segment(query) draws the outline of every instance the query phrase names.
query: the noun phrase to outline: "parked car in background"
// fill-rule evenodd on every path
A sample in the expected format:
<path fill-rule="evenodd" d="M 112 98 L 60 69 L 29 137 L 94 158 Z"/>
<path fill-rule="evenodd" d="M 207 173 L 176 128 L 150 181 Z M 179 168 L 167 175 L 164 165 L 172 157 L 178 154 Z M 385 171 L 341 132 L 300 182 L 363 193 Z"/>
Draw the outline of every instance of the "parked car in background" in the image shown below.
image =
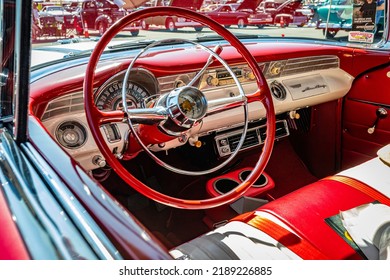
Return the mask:
<path fill-rule="evenodd" d="M 141 25 L 142 29 L 147 30 L 152 26 L 159 28 L 161 26 L 165 28 L 170 31 L 175 31 L 179 28 L 189 27 L 193 27 L 198 32 L 202 30 L 203 26 L 196 22 L 186 19 L 182 17 L 170 16 L 158 16 L 154 17 L 151 17 L 141 20 Z M 203 0 L 172 0 L 166 5 L 174 7 L 179 7 L 197 11 L 200 9 L 203 2 Z M 153 6 L 163 6 L 166 4 L 162 1 L 155 1 Z"/>
<path fill-rule="evenodd" d="M 271 13 L 275 11 L 276 9 L 281 3 L 277 2 L 276 2 L 273 0 L 264 0 L 266 1 L 262 1 L 258 6 L 256 10 L 256 12 L 262 11 L 263 12 L 269 12 Z"/>
<path fill-rule="evenodd" d="M 80 6 L 80 1 L 74 0 L 68 3 L 63 5 L 64 9 L 68 11 L 69 12 L 73 13 L 73 12 L 77 11 L 77 10 Z"/>
<path fill-rule="evenodd" d="M 314 10 L 308 5 L 305 5 L 301 6 L 302 7 L 296 9 L 296 12 L 300 12 L 302 14 L 306 16 L 310 19 L 312 18 L 314 14 Z"/>
<path fill-rule="evenodd" d="M 318 29 L 322 29 L 325 36 L 332 38 L 336 35 L 339 30 L 350 30 L 352 27 L 353 5 L 353 0 L 332 0 L 331 2 L 327 1 L 322 5 L 316 9 L 314 17 L 316 20 L 316 25 Z"/>
<path fill-rule="evenodd" d="M 42 17 L 49 16 L 53 16 L 58 17 L 55 19 L 60 20 L 65 16 L 71 15 L 71 13 L 66 10 L 65 9 L 63 6 L 52 5 L 50 6 L 44 6 L 40 12 L 39 11 L 39 16 Z"/>
<path fill-rule="evenodd" d="M 84 33 L 88 30 L 97 30 L 101 36 L 104 34 L 106 30 L 118 20 L 126 15 L 128 12 L 124 9 L 120 7 L 111 0 L 84 0 L 81 5 L 80 9 L 78 10 L 79 16 L 79 24 L 82 28 L 81 32 Z M 137 22 L 126 28 L 126 30 L 131 32 L 132 36 L 136 36 L 139 34 L 140 24 Z"/>
<path fill-rule="evenodd" d="M 292 24 L 301 27 L 305 25 L 309 21 L 309 16 L 298 9 L 302 9 L 302 0 L 288 0 L 281 4 L 275 3 L 273 6 L 271 1 L 268 1 L 268 6 L 264 7 L 264 6 L 259 5 L 259 9 L 256 10 L 256 13 L 249 15 L 248 20 L 248 25 L 255 25 L 259 28 L 262 28 L 266 25 L 279 25 L 282 27 L 286 27 Z"/>
<path fill-rule="evenodd" d="M 316 19 L 316 24 L 317 28 L 322 30 L 324 35 L 328 38 L 333 38 L 340 30 L 344 30 L 348 31 L 352 30 L 353 26 L 353 17 L 354 9 L 358 9 L 363 3 L 357 3 L 353 0 L 334 0 L 330 1 L 328 0 L 322 5 L 318 7 L 315 11 L 315 15 L 312 17 Z M 383 30 L 384 19 L 383 12 L 378 20 L 376 28 L 375 33 L 379 34 L 378 33 Z"/>
<path fill-rule="evenodd" d="M 60 36 L 65 35 L 67 29 L 73 28 L 77 20 L 77 16 L 66 10 L 61 6 L 52 5 L 48 5 L 43 7 L 39 14 L 39 20 L 40 32 L 39 36 L 46 36 L 44 35 L 53 36 Z"/>
<path fill-rule="evenodd" d="M 253 13 L 254 13 L 261 0 L 247 0 L 240 3 L 215 5 L 214 4 L 213 9 L 202 13 L 208 17 L 216 21 L 227 28 L 232 27 L 230 26 L 235 25 L 239 28 L 245 28 L 248 24 L 248 16 Z"/>

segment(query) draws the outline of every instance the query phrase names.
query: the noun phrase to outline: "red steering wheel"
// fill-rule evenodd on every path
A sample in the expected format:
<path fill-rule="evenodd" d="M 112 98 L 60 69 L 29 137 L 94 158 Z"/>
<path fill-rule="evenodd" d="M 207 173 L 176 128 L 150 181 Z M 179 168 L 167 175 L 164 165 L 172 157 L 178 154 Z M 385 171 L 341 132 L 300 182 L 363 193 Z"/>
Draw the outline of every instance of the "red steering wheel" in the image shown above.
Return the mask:
<path fill-rule="evenodd" d="M 119 176 L 130 186 L 147 197 L 157 202 L 173 207 L 187 209 L 205 209 L 219 206 L 227 203 L 231 203 L 242 196 L 260 176 L 269 160 L 272 150 L 275 137 L 275 113 L 271 94 L 266 81 L 255 59 L 241 42 L 231 33 L 219 24 L 212 20 L 204 16 L 193 11 L 174 7 L 156 7 L 152 8 L 148 8 L 134 12 L 117 21 L 100 39 L 91 55 L 87 68 L 84 83 L 84 103 L 87 120 L 96 144 L 108 163 Z M 121 122 L 126 118 L 124 111 L 114 111 L 108 112 L 99 110 L 95 104 L 94 99 L 94 80 L 96 67 L 102 53 L 110 41 L 121 31 L 128 25 L 147 17 L 153 17 L 155 16 L 174 16 L 183 17 L 200 23 L 205 26 L 207 26 L 226 40 L 240 53 L 251 69 L 256 78 L 258 89 L 255 93 L 245 95 L 248 103 L 258 101 L 262 103 L 266 111 L 266 126 L 267 124 L 266 137 L 262 152 L 250 175 L 233 190 L 225 194 L 216 197 L 199 200 L 190 200 L 173 197 L 157 191 L 149 187 L 140 181 L 127 170 L 114 155 L 108 146 L 105 139 L 100 130 L 101 125 L 112 122 Z"/>

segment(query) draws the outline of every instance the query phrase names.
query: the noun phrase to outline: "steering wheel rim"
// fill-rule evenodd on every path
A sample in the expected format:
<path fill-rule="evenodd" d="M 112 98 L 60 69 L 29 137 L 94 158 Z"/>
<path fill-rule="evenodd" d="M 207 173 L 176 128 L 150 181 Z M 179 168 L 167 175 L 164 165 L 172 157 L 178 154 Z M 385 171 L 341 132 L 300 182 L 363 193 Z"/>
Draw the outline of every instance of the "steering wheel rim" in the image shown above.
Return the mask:
<path fill-rule="evenodd" d="M 266 81 L 255 59 L 241 42 L 234 35 L 217 23 L 210 19 L 193 11 L 175 7 L 153 7 L 133 12 L 117 21 L 100 39 L 91 55 L 87 68 L 83 87 L 84 95 L 84 105 L 88 124 L 94 139 L 99 149 L 107 161 L 117 174 L 130 186 L 142 194 L 151 199 L 162 204 L 177 208 L 188 209 L 204 209 L 216 207 L 228 203 L 232 202 L 241 197 L 261 175 L 271 155 L 275 137 L 275 113 L 271 94 Z M 100 112 L 94 103 L 94 92 L 93 87 L 96 67 L 100 57 L 105 48 L 112 39 L 116 35 L 125 27 L 129 24 L 147 17 L 162 16 L 166 16 L 173 15 L 183 17 L 200 23 L 208 27 L 229 42 L 242 56 L 255 75 L 257 85 L 259 90 L 254 93 L 247 95 L 248 102 L 260 101 L 263 105 L 266 111 L 266 138 L 263 144 L 263 149 L 250 175 L 233 190 L 220 196 L 199 200 L 191 200 L 173 197 L 159 192 L 149 187 L 140 181 L 129 172 L 125 168 L 113 154 L 106 143 L 100 130 L 100 126 L 103 118 L 118 122 L 122 121 L 124 117 L 124 113 L 114 112 Z"/>

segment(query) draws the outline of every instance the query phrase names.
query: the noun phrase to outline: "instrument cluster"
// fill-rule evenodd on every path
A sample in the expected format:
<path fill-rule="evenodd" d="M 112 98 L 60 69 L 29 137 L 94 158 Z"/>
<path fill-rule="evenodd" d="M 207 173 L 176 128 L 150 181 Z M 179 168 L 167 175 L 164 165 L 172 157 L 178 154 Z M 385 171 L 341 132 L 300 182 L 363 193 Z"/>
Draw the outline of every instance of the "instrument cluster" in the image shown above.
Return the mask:
<path fill-rule="evenodd" d="M 159 93 L 156 80 L 153 74 L 144 69 L 133 69 L 129 76 L 130 81 L 127 81 L 127 86 L 126 101 L 129 108 L 140 108 L 146 106 L 144 104 L 149 97 Z M 123 106 L 122 101 L 122 97 L 123 81 L 125 72 L 121 72 L 110 79 L 97 90 L 95 101 L 96 106 L 103 111 L 107 111 L 122 110 Z"/>
<path fill-rule="evenodd" d="M 202 125 L 197 126 L 193 134 L 186 135 L 195 141 L 200 137 L 214 132 L 225 139 L 216 139 L 216 143 L 221 143 L 234 138 L 236 134 L 225 137 L 224 132 L 242 122 L 242 113 L 240 108 L 230 110 L 229 115 L 213 114 L 203 118 L 206 114 L 206 109 L 210 101 L 227 98 L 235 96 L 235 80 L 226 69 L 221 67 L 206 70 L 202 75 L 198 76 L 196 71 L 157 77 L 146 69 L 142 68 L 135 68 L 131 70 L 127 83 L 126 102 L 129 108 L 147 108 L 150 101 L 156 102 L 163 99 L 166 94 L 171 92 L 169 102 L 165 103 L 171 111 L 172 120 L 163 123 L 162 128 L 180 136 L 176 140 L 153 147 L 154 151 L 167 150 L 182 145 L 186 142 L 180 140 L 185 130 L 192 127 L 191 124 L 202 121 Z M 344 95 L 351 86 L 352 78 L 345 74 L 339 67 L 339 62 L 337 56 L 316 56 L 276 61 L 262 62 L 258 64 L 267 81 L 274 99 L 275 113 L 279 114 L 325 102 L 336 99 Z M 48 105 L 41 120 L 56 138 L 56 140 L 81 162 L 89 170 L 102 166 L 91 161 L 91 153 L 100 156 L 89 130 L 83 106 L 83 92 L 76 92 L 53 99 Z M 95 91 L 95 103 L 100 111 L 123 110 L 122 92 L 124 83 L 125 70 L 110 78 Z M 129 130 L 126 123 L 105 124 L 101 128 L 113 153 L 119 156 L 126 148 Z M 243 87 L 245 92 L 252 92 L 257 88 L 255 75 L 247 64 L 232 65 L 231 69 Z M 249 110 L 251 120 L 257 121 L 263 117 L 263 112 L 253 105 Z M 219 156 L 226 156 L 231 152 L 223 145 L 219 151 Z M 178 129 L 173 125 L 175 121 L 189 126 Z M 187 92 L 183 86 L 192 85 Z M 254 129 L 251 133 L 258 133 L 262 130 Z M 280 122 L 281 128 L 285 127 L 284 122 Z"/>

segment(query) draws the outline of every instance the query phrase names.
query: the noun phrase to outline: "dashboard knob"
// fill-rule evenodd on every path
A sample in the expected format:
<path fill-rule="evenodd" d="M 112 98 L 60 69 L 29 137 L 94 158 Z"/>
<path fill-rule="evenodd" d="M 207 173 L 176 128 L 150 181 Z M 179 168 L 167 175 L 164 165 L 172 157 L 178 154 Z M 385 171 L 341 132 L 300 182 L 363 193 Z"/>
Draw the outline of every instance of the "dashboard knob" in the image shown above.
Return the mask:
<path fill-rule="evenodd" d="M 254 80 L 255 78 L 255 76 L 253 72 L 249 72 L 247 75 L 247 78 L 251 80 Z"/>
<path fill-rule="evenodd" d="M 189 143 L 192 147 L 193 146 L 197 148 L 200 148 L 203 144 L 197 137 L 192 137 L 189 139 Z"/>
<path fill-rule="evenodd" d="M 298 112 L 294 111 L 290 111 L 289 114 L 290 118 L 293 119 L 299 119 L 300 118 L 300 114 Z"/>
<path fill-rule="evenodd" d="M 210 86 L 217 86 L 219 83 L 219 79 L 215 77 L 209 76 L 207 79 L 207 84 Z"/>
<path fill-rule="evenodd" d="M 195 142 L 194 145 L 196 148 L 200 148 L 202 146 L 202 142 L 198 140 L 198 141 Z"/>
<path fill-rule="evenodd" d="M 279 75 L 280 71 L 280 68 L 276 67 L 272 67 L 274 68 L 271 68 L 271 74 L 274 75 Z"/>
<path fill-rule="evenodd" d="M 101 167 L 101 168 L 106 166 L 106 162 L 105 159 L 100 156 L 94 156 L 92 160 L 93 163 L 98 166 Z"/>

